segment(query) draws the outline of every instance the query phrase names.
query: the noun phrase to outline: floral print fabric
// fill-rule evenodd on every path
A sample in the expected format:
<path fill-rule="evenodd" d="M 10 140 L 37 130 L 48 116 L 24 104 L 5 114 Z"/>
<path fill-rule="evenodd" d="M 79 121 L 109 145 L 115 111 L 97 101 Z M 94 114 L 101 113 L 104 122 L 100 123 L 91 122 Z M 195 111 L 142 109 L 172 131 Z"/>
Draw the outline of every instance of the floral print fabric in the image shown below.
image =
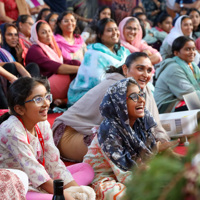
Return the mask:
<path fill-rule="evenodd" d="M 69 171 L 66 168 L 64 164 L 60 159 L 60 155 L 58 150 L 55 146 L 53 139 L 51 130 L 48 121 L 40 122 L 37 124 L 42 134 L 44 141 L 44 148 L 45 150 L 43 156 L 42 150 L 38 137 L 33 136 L 30 132 L 26 132 L 21 122 L 14 116 L 10 116 L 9 119 L 3 122 L 0 127 L 0 168 L 5 168 L 18 169 L 24 171 L 28 175 L 31 185 L 36 188 L 50 179 L 58 179 L 62 178 L 64 180 L 64 184 L 71 182 L 73 178 Z M 43 157 L 44 155 L 45 161 L 45 169 L 37 160 L 43 161 Z M 27 133 L 30 143 L 30 145 L 27 140 Z"/>

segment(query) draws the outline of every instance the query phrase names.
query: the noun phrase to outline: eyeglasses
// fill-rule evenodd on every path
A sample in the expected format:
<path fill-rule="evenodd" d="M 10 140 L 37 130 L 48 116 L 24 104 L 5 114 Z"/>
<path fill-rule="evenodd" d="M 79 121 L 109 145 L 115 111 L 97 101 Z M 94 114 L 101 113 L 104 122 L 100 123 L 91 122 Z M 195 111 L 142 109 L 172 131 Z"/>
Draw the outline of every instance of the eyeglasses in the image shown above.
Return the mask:
<path fill-rule="evenodd" d="M 29 22 L 23 22 L 29 24 L 31 26 L 33 26 L 33 23 Z"/>
<path fill-rule="evenodd" d="M 52 103 L 52 94 L 48 93 L 50 94 L 48 94 L 44 97 L 39 97 L 41 96 L 36 97 L 31 100 L 25 101 L 24 104 L 30 102 L 34 101 L 37 106 L 42 106 L 44 104 L 44 100 L 49 101 L 47 102 Z"/>
<path fill-rule="evenodd" d="M 133 93 L 129 95 L 126 99 L 131 98 L 134 102 L 138 102 L 139 98 L 139 97 L 145 99 L 146 98 L 146 94 L 143 92 L 139 92 L 141 93 Z"/>

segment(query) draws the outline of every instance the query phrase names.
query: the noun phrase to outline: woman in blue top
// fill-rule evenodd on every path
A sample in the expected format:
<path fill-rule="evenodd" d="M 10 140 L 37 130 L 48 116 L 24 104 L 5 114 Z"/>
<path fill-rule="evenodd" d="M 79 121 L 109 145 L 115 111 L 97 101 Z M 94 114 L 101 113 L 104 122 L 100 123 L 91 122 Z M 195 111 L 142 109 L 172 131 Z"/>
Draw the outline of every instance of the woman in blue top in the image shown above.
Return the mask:
<path fill-rule="evenodd" d="M 76 78 L 71 82 L 68 92 L 68 105 L 71 106 L 82 97 L 85 93 L 98 84 L 105 78 L 105 72 L 108 66 L 112 65 L 117 66 L 122 65 L 125 61 L 126 57 L 130 54 L 129 50 L 119 45 L 119 31 L 117 25 L 113 19 L 106 18 L 99 21 L 97 28 L 97 42 L 88 46 L 88 50 L 85 55 L 77 74 Z"/>

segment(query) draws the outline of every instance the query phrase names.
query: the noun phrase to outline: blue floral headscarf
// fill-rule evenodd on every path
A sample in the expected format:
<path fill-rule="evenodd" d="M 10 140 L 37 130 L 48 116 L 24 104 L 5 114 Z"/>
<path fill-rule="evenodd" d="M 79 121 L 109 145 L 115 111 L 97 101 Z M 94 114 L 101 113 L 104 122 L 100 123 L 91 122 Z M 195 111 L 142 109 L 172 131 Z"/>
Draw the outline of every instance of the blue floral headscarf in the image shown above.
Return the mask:
<path fill-rule="evenodd" d="M 128 112 L 126 100 L 127 90 L 128 85 L 130 82 L 137 85 L 140 88 L 136 81 L 132 78 L 128 78 L 120 81 L 110 87 L 109 88 L 100 106 L 100 111 L 104 119 L 99 128 L 98 137 L 98 141 L 103 151 L 108 158 L 121 169 L 126 171 L 135 165 L 137 165 L 136 161 L 140 158 L 144 159 L 152 155 L 156 144 L 155 138 L 150 129 L 154 126 L 156 126 L 155 122 L 149 111 L 145 109 L 145 114 L 143 118 L 138 118 L 134 123 L 133 127 L 130 127 L 129 122 Z"/>

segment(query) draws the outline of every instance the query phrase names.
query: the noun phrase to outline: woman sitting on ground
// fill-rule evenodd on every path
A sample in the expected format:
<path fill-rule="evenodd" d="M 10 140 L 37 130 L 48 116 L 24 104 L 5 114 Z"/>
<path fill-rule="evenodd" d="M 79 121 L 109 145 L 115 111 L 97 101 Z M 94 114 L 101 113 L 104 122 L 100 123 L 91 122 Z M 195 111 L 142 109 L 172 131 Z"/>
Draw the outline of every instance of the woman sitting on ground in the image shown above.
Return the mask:
<path fill-rule="evenodd" d="M 30 40 L 31 34 L 31 27 L 33 26 L 34 22 L 31 16 L 29 15 L 20 15 L 17 20 L 16 23 L 16 25 L 19 31 L 19 39 L 20 43 L 24 43 L 23 44 L 26 49 L 27 52 L 28 50 L 32 44 Z"/>
<path fill-rule="evenodd" d="M 100 7 L 97 11 L 91 23 L 88 24 L 88 26 L 86 26 L 81 34 L 82 37 L 86 43 L 86 44 L 90 44 L 95 42 L 96 40 L 96 35 L 97 37 L 96 33 L 97 25 L 98 21 L 104 18 L 113 18 L 111 8 L 108 6 L 104 5 Z"/>
<path fill-rule="evenodd" d="M 168 148 L 162 146 L 161 142 L 157 142 L 155 137 L 151 131 L 152 127 L 156 126 L 156 123 L 152 116 L 146 108 L 145 110 L 145 93 L 140 88 L 136 81 L 132 78 L 128 78 L 117 82 L 117 83 L 109 87 L 100 106 L 100 111 L 104 119 L 100 125 L 98 132 L 91 144 L 87 153 L 84 158 L 83 162 L 90 164 L 93 168 L 95 172 L 95 177 L 92 184 L 97 196 L 96 197 L 97 200 L 105 200 L 124 199 L 126 189 L 125 184 L 130 180 L 132 172 L 132 167 L 140 166 L 140 164 L 144 164 L 146 160 L 157 153 Z M 174 141 L 173 144 L 176 144 L 180 141 Z"/>
<path fill-rule="evenodd" d="M 181 36 L 174 40 L 172 47 L 172 52 L 174 57 L 166 59 L 162 62 L 161 62 L 159 66 L 156 70 L 156 77 L 157 81 L 156 82 L 154 95 L 159 111 L 159 113 L 170 112 L 178 111 L 183 110 L 187 110 L 187 106 L 183 100 L 183 95 L 184 95 L 194 92 L 194 91 L 199 92 L 200 88 L 200 71 L 198 66 L 194 62 L 195 55 L 196 53 L 196 49 L 194 41 L 190 38 L 185 36 Z"/>
<path fill-rule="evenodd" d="M 87 50 L 86 45 L 84 41 L 80 35 L 80 32 L 78 28 L 76 19 L 73 13 L 67 11 L 60 14 L 57 20 L 57 24 L 55 32 L 55 39 L 58 45 L 61 50 L 64 61 L 67 60 L 79 60 L 80 62 L 83 60 L 86 50 Z"/>
<path fill-rule="evenodd" d="M 126 77 L 133 77 L 137 81 L 141 88 L 146 94 L 146 107 L 152 114 L 157 124 L 156 128 L 152 128 L 152 132 L 155 136 L 158 141 L 164 142 L 168 141 L 169 137 L 163 128 L 160 122 L 158 111 L 156 104 L 150 89 L 147 85 L 150 80 L 152 76 L 152 72 L 153 68 L 152 64 L 150 60 L 146 54 L 142 52 L 136 52 L 129 55 L 123 65 L 117 68 L 112 66 L 107 70 L 106 79 L 96 86 L 90 90 L 78 101 L 60 116 L 56 118 L 52 127 L 54 135 L 54 142 L 60 151 L 62 158 L 78 161 L 82 161 L 83 157 L 87 152 L 89 146 L 94 136 L 93 131 L 93 127 L 98 127 L 104 118 L 100 115 L 99 106 L 109 86 Z"/>
<path fill-rule="evenodd" d="M 168 14 L 164 12 L 165 13 L 161 13 L 158 17 L 155 24 L 156 24 L 154 28 L 153 26 L 150 30 L 148 30 L 144 38 L 142 39 L 145 41 L 150 45 L 155 48 L 159 51 L 161 45 L 164 40 L 169 33 L 173 26 L 173 24 L 172 26 L 173 18 Z"/>
<path fill-rule="evenodd" d="M 53 194 L 53 179 L 63 179 L 64 183 L 64 189 L 69 188 L 72 186 L 84 185 L 88 185 L 93 179 L 94 174 L 92 168 L 87 164 L 82 163 L 68 167 L 68 170 L 62 161 L 61 162 L 59 151 L 55 146 L 53 140 L 50 125 L 47 120 L 47 115 L 48 109 L 52 100 L 52 94 L 50 94 L 50 87 L 47 79 L 23 77 L 17 80 L 10 86 L 8 94 L 9 113 L 4 114 L 0 119 L 0 154 L 2 155 L 0 159 L 0 168 L 5 168 L 18 169 L 24 171 L 28 176 L 30 182 L 30 186 L 29 190 L 32 190 L 40 192 L 45 191 L 48 193 Z M 67 190 L 64 190 L 65 199 L 74 200 Z M 87 188 L 93 195 L 93 191 L 88 187 Z"/>
<path fill-rule="evenodd" d="M 2 44 L 1 46 L 2 48 L 7 50 L 14 58 L 14 60 L 20 63 L 26 67 L 25 62 L 27 52 L 27 48 L 25 46 L 22 40 L 20 39 L 19 38 L 19 33 L 18 29 L 14 24 L 6 23 L 1 25 Z M 34 63 L 31 64 L 34 65 Z"/>
<path fill-rule="evenodd" d="M 108 66 L 113 65 L 117 67 L 123 64 L 126 58 L 130 54 L 129 50 L 119 45 L 119 31 L 117 25 L 113 19 L 105 18 L 100 20 L 98 24 L 97 35 L 97 42 L 88 46 L 88 50 L 85 55 L 77 74 L 76 78 L 71 82 L 68 92 L 68 106 L 72 105 L 77 101 L 86 93 L 92 88 L 98 84 L 104 79 L 105 72 Z"/>
<path fill-rule="evenodd" d="M 37 63 L 40 69 L 41 75 L 48 77 L 51 87 L 51 91 L 53 95 L 53 99 L 65 99 L 67 96 L 67 92 L 69 85 L 71 81 L 70 74 L 76 74 L 78 70 L 80 62 L 75 60 L 66 60 L 63 63 L 63 58 L 60 50 L 54 38 L 53 33 L 49 25 L 46 21 L 40 21 L 36 22 L 33 26 L 31 30 L 31 42 L 34 44 L 30 48 L 27 54 L 26 61 L 27 64 L 33 62 Z"/>
<path fill-rule="evenodd" d="M 159 63 L 162 59 L 161 55 L 160 54 L 156 49 L 154 49 L 142 41 L 142 30 L 139 21 L 134 17 L 126 17 L 121 21 L 119 25 L 120 37 L 120 41 L 123 46 L 130 50 L 131 53 L 136 52 L 145 52 L 149 57 L 153 65 Z"/>
<path fill-rule="evenodd" d="M 176 38 L 177 38 L 180 36 L 187 36 L 191 38 L 192 38 L 192 36 L 193 26 L 192 21 L 190 17 L 186 15 L 181 15 L 176 21 L 174 26 L 163 42 L 160 48 L 160 52 L 163 59 L 163 60 L 167 58 L 171 57 L 172 51 L 172 44 Z M 195 61 L 194 62 L 198 65 L 200 61 L 200 56 L 198 52 L 197 52 L 195 57 Z"/>

